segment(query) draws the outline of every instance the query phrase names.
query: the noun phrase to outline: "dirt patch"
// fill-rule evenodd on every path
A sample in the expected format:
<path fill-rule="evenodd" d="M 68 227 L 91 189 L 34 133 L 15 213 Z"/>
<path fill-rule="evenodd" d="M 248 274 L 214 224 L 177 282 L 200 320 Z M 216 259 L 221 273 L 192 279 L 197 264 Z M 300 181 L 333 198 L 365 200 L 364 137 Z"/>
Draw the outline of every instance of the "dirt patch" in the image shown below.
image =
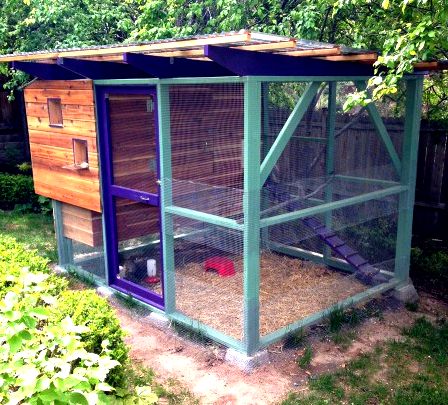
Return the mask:
<path fill-rule="evenodd" d="M 276 403 L 285 398 L 289 391 L 306 392 L 309 378 L 328 371 L 333 371 L 344 366 L 351 360 L 360 354 L 370 352 L 379 342 L 402 339 L 401 328 L 410 326 L 417 317 L 424 316 L 434 318 L 433 310 L 437 312 L 437 317 L 448 316 L 448 307 L 426 294 L 421 296 L 420 312 L 411 312 L 389 299 L 383 299 L 384 304 L 380 317 L 369 318 L 353 329 L 354 337 L 348 349 L 337 345 L 325 334 L 323 325 L 317 325 L 307 332 L 307 344 L 312 345 L 313 357 L 310 368 L 305 371 L 298 367 L 296 361 L 301 348 L 288 348 L 283 344 L 277 344 L 269 347 L 270 363 L 256 370 L 251 374 L 246 374 L 235 367 L 223 362 L 224 349 L 212 345 L 201 345 L 178 336 L 173 332 L 167 332 L 160 330 L 144 319 L 147 313 L 125 308 L 117 302 L 113 302 L 123 327 L 129 333 L 126 339 L 131 348 L 130 355 L 134 361 L 153 368 L 161 380 L 174 378 L 189 389 L 199 400 L 200 404 L 269 404 Z"/>

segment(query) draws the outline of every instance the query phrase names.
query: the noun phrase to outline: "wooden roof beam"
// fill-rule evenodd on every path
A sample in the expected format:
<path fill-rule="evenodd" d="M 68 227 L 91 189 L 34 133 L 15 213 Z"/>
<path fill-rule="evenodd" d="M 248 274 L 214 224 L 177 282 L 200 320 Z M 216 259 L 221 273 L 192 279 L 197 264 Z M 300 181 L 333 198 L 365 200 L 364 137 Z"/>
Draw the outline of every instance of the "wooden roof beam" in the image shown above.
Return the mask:
<path fill-rule="evenodd" d="M 64 57 L 84 57 L 104 55 L 112 55 L 121 54 L 127 52 L 146 52 L 166 50 L 180 50 L 183 48 L 192 48 L 211 44 L 212 45 L 229 44 L 234 43 L 245 42 L 249 43 L 251 40 L 251 33 L 247 31 L 240 33 L 235 33 L 224 35 L 213 36 L 201 38 L 159 42 L 143 44 L 129 45 L 123 45 L 110 47 L 90 48 L 74 50 L 43 52 L 19 55 L 12 55 L 0 56 L 0 62 L 19 61 L 29 61 L 41 59 Z"/>

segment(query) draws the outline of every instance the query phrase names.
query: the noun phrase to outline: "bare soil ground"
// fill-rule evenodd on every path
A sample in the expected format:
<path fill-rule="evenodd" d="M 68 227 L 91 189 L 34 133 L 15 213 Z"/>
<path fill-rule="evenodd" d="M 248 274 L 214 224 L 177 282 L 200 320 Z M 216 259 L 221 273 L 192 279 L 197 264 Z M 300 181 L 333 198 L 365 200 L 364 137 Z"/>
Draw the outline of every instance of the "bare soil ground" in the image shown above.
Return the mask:
<path fill-rule="evenodd" d="M 245 373 L 223 361 L 224 349 L 211 345 L 200 344 L 179 335 L 175 332 L 161 330 L 145 319 L 146 311 L 137 307 L 127 308 L 119 301 L 112 299 L 123 327 L 128 333 L 127 342 L 130 346 L 133 361 L 152 368 L 162 380 L 176 380 L 191 391 L 200 404 L 270 404 L 280 402 L 291 391 L 306 392 L 308 379 L 324 372 L 344 367 L 346 363 L 360 354 L 371 351 L 376 345 L 388 340 L 397 340 L 402 338 L 401 331 L 403 327 L 410 326 L 416 318 L 424 316 L 432 320 L 443 317 L 448 318 L 448 305 L 422 292 L 418 312 L 410 312 L 391 298 L 384 297 L 379 301 L 381 309 L 377 316 L 367 318 L 357 326 L 350 329 L 350 344 L 341 345 L 335 344 L 326 330 L 324 324 L 315 326 L 307 332 L 306 341 L 312 347 L 313 355 L 310 367 L 305 371 L 297 366 L 296 359 L 303 351 L 303 347 L 295 348 L 287 348 L 282 343 L 269 347 L 270 362 L 249 374 Z"/>

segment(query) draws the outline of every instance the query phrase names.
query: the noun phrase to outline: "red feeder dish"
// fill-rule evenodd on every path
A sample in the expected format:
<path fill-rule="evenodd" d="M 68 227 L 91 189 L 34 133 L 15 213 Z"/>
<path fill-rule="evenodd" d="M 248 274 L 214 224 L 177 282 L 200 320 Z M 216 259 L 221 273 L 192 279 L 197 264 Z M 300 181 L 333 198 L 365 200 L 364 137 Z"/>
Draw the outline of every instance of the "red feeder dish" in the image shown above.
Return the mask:
<path fill-rule="evenodd" d="M 234 276 L 235 272 L 235 269 L 233 261 L 225 257 L 216 256 L 208 259 L 204 262 L 205 271 L 209 271 L 212 270 L 217 272 L 220 277 Z"/>
<path fill-rule="evenodd" d="M 152 277 L 147 277 L 143 280 L 148 284 L 156 284 L 160 282 L 160 278 L 156 276 L 150 276 Z"/>

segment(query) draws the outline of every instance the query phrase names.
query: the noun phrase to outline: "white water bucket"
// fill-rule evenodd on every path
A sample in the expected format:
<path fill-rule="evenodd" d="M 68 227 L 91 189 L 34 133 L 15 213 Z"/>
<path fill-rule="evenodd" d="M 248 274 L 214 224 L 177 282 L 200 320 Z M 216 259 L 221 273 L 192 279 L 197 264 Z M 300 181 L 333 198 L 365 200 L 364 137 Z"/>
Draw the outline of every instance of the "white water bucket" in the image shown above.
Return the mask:
<path fill-rule="evenodd" d="M 147 262 L 147 273 L 148 277 L 154 277 L 156 274 L 156 260 L 154 259 L 148 259 Z"/>

